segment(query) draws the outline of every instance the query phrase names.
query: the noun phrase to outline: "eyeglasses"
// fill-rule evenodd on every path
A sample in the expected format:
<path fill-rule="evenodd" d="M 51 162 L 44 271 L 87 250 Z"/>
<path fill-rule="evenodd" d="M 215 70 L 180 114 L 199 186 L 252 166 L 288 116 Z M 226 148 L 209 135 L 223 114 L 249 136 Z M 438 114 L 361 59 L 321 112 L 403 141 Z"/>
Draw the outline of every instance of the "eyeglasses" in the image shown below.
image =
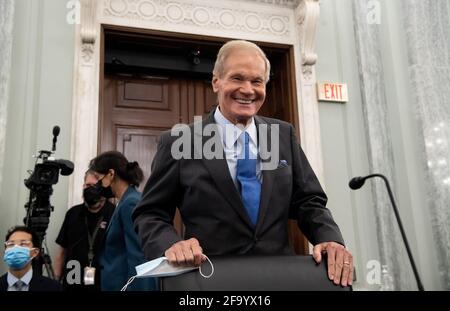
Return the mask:
<path fill-rule="evenodd" d="M 32 241 L 28 240 L 20 240 L 18 241 L 6 241 L 4 244 L 6 249 L 14 247 L 16 245 L 23 247 L 31 247 L 32 243 Z"/>

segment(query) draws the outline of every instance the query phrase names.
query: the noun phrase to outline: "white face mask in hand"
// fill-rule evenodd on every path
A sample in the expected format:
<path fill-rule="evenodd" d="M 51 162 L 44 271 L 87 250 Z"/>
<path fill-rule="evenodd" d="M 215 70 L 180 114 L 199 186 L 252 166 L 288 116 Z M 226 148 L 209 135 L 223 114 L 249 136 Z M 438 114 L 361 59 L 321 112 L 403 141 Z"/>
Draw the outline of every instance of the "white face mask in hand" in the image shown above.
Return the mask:
<path fill-rule="evenodd" d="M 145 263 L 138 266 L 136 266 L 137 278 L 150 277 L 159 277 L 174 276 L 199 268 L 194 266 L 190 267 L 182 266 L 174 266 L 169 263 L 166 257 L 161 257 Z"/>
<path fill-rule="evenodd" d="M 214 271 L 214 267 L 212 263 L 208 257 L 204 255 L 210 264 L 211 266 L 211 273 L 208 275 L 203 274 L 201 267 L 193 266 L 177 266 L 171 265 L 166 257 L 160 257 L 151 261 L 145 263 L 135 267 L 137 274 L 129 279 L 127 283 L 120 291 L 125 291 L 129 285 L 133 282 L 135 278 L 156 277 L 163 277 L 174 276 L 188 272 L 199 268 L 199 273 L 205 278 L 209 278 L 213 275 Z"/>

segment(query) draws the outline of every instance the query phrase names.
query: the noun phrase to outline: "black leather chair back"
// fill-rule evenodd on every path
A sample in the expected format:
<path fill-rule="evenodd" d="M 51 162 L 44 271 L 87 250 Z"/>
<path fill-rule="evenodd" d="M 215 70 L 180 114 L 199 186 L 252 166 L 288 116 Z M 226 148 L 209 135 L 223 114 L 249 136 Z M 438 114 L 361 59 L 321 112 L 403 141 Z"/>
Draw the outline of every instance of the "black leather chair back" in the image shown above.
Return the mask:
<path fill-rule="evenodd" d="M 160 281 L 161 290 L 166 291 L 284 291 L 350 291 L 351 287 L 336 286 L 328 279 L 325 261 L 317 265 L 311 256 L 260 256 L 256 257 L 250 256 L 237 256 L 233 257 L 212 257 L 210 258 L 214 266 L 214 273 L 212 277 L 208 279 L 202 277 L 197 269 L 195 270 L 178 276 L 161 278 Z M 207 260 L 202 266 L 202 270 L 204 274 L 208 275 L 211 270 L 209 262 Z"/>

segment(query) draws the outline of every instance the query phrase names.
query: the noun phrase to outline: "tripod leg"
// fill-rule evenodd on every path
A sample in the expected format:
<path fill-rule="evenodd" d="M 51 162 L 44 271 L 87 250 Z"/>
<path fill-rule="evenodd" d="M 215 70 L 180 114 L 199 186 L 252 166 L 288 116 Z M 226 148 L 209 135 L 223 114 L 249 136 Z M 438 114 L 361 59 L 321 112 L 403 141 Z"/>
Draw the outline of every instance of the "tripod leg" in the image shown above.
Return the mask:
<path fill-rule="evenodd" d="M 54 279 L 55 279 L 55 276 L 50 256 L 47 254 L 45 254 L 44 257 L 44 263 L 47 274 L 49 278 Z"/>

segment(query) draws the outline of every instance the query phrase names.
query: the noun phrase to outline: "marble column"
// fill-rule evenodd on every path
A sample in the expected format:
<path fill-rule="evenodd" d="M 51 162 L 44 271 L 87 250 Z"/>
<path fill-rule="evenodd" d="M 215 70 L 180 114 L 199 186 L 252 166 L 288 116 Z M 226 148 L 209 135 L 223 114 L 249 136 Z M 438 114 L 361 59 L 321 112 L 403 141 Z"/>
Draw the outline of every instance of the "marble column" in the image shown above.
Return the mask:
<path fill-rule="evenodd" d="M 409 74 L 415 115 L 423 136 L 418 138 L 422 147 L 422 166 L 426 173 L 427 208 L 431 217 L 434 240 L 429 242 L 436 244 L 436 252 L 439 265 L 439 272 L 443 289 L 450 290 L 450 161 L 450 18 L 450 0 L 402 0 L 403 25 L 405 29 L 408 55 Z"/>
<path fill-rule="evenodd" d="M 353 0 L 354 31 L 357 50 L 365 131 L 369 161 L 370 173 L 380 173 L 386 176 L 390 182 L 395 194 L 395 182 L 394 178 L 395 166 L 391 134 L 390 132 L 386 94 L 384 83 L 384 72 L 381 55 L 379 25 L 368 22 L 367 16 L 369 0 Z M 369 183 L 372 188 L 373 202 L 372 207 L 376 216 L 378 247 L 382 265 L 387 265 L 394 282 L 394 290 L 410 290 L 415 289 L 414 281 L 406 253 L 385 186 L 380 179 L 373 179 Z"/>
<path fill-rule="evenodd" d="M 5 145 L 8 101 L 9 95 L 9 82 L 11 63 L 12 38 L 14 7 L 14 0 L 2 0 L 0 3 L 0 74 L 0 188 L 1 190 L 3 172 Z"/>

